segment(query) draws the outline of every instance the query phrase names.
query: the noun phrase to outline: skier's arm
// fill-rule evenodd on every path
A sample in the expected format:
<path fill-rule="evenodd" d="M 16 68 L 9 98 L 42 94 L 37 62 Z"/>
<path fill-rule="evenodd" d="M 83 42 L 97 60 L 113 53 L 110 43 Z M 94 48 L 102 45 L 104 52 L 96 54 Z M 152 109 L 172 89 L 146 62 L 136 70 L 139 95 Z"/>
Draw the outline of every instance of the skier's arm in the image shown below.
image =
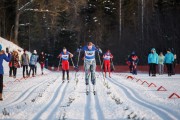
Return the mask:
<path fill-rule="evenodd" d="M 60 53 L 57 58 L 61 58 L 62 54 Z"/>
<path fill-rule="evenodd" d="M 74 55 L 73 54 L 69 52 L 69 53 L 71 59 Z"/>
<path fill-rule="evenodd" d="M 110 58 L 113 59 L 113 55 L 111 53 Z"/>
<path fill-rule="evenodd" d="M 102 54 L 102 50 L 98 47 L 95 47 L 94 45 L 96 52 L 100 52 L 98 53 Z"/>

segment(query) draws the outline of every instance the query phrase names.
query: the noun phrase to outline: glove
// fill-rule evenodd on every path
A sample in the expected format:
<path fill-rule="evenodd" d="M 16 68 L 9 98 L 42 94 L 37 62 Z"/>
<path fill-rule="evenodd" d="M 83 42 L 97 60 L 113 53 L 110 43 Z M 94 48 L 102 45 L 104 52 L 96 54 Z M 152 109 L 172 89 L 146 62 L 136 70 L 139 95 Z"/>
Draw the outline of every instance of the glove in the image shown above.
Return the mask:
<path fill-rule="evenodd" d="M 102 53 L 102 51 L 99 47 L 98 49 L 98 52 L 101 53 Z"/>

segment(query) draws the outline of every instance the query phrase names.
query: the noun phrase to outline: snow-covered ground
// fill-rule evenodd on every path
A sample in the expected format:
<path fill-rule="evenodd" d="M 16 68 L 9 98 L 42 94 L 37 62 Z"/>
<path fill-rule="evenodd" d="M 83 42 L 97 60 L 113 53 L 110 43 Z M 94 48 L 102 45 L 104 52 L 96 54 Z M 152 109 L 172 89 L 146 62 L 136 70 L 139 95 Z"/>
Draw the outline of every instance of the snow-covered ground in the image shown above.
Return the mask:
<path fill-rule="evenodd" d="M 58 119 L 62 119 L 75 120 L 73 119 L 89 120 L 93 119 L 97 120 L 110 120 L 114 119 L 119 120 L 125 120 L 129 119 L 136 120 L 176 120 L 180 119 L 180 98 L 175 97 L 174 95 L 171 99 L 167 98 L 173 93 L 180 95 L 180 75 L 178 74 L 169 78 L 167 75 L 157 75 L 157 77 L 149 77 L 148 74 L 140 73 L 138 75 L 134 76 L 128 73 L 112 73 L 112 78 L 108 78 L 104 79 L 101 72 L 96 72 L 97 82 L 97 93 L 95 96 L 92 92 L 92 86 L 90 86 L 91 93 L 88 95 L 85 94 L 85 89 L 84 72 L 79 72 L 71 71 L 70 75 L 71 79 L 70 83 L 62 83 L 62 72 L 51 72 L 47 70 L 45 71 L 45 75 L 40 75 L 40 69 L 38 65 L 38 73 L 36 77 L 29 78 L 25 79 L 20 79 L 22 76 L 22 68 L 18 69 L 18 75 L 16 79 L 10 78 L 8 76 L 8 69 L 7 63 L 4 62 L 5 69 L 4 82 L 5 87 L 3 95 L 4 101 L 0 102 L 0 119 L 32 119 L 36 120 L 41 119 L 53 120 Z M 168 91 L 156 91 L 161 85 Z M 151 83 L 155 84 L 149 87 L 148 87 Z"/>

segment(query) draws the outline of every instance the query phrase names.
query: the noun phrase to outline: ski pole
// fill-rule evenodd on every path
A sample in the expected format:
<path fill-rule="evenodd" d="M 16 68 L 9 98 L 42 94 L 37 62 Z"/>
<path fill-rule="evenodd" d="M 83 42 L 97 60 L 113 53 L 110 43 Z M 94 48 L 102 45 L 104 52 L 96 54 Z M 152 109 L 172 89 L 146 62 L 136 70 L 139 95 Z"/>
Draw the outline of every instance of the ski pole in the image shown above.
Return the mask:
<path fill-rule="evenodd" d="M 59 72 L 59 67 L 61 62 L 61 58 L 60 58 L 58 66 L 58 70 Z"/>
<path fill-rule="evenodd" d="M 80 54 L 80 50 L 79 49 L 78 56 L 78 60 L 76 66 L 78 67 Z"/>
<path fill-rule="evenodd" d="M 101 68 L 101 72 L 103 76 L 104 82 L 105 84 L 105 78 L 102 70 Z M 101 66 L 101 61 L 100 56 L 98 51 L 98 55 L 100 64 Z"/>
<path fill-rule="evenodd" d="M 71 61 L 74 68 L 75 68 L 74 63 L 71 57 Z"/>

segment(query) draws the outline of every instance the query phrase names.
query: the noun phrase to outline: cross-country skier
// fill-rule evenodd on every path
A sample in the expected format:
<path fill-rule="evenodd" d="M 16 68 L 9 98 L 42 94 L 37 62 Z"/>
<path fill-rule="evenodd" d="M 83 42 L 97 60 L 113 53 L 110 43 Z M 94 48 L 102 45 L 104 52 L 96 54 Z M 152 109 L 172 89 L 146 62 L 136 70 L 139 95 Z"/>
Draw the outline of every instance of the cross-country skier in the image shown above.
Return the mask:
<path fill-rule="evenodd" d="M 138 57 L 135 53 L 134 51 L 133 51 L 130 56 L 128 60 L 128 61 L 130 64 L 130 72 L 135 75 L 137 75 L 137 65 L 139 61 Z"/>
<path fill-rule="evenodd" d="M 3 76 L 4 72 L 3 65 L 3 60 L 7 61 L 8 63 L 11 59 L 11 56 L 8 50 L 6 51 L 8 54 L 8 55 L 7 57 L 5 53 L 2 49 L 2 45 L 0 43 L 0 101 L 3 101 L 2 95 L 3 89 Z"/>
<path fill-rule="evenodd" d="M 59 54 L 58 58 L 62 59 L 62 72 L 63 74 L 62 79 L 63 83 L 65 79 L 65 70 L 67 73 L 67 79 L 69 83 L 69 61 L 68 61 L 70 56 L 71 59 L 73 56 L 73 54 L 68 51 L 66 51 L 68 50 L 64 47 L 62 52 Z"/>
<path fill-rule="evenodd" d="M 111 60 L 113 59 L 113 55 L 111 54 L 110 50 L 106 50 L 108 51 L 103 55 L 104 62 L 104 66 L 105 78 L 106 76 L 106 71 L 110 72 L 109 73 L 109 77 L 111 77 L 110 73 L 111 71 Z"/>
<path fill-rule="evenodd" d="M 156 67 L 158 63 L 158 54 L 156 52 L 155 48 L 153 48 L 152 47 L 151 52 L 148 56 L 149 72 L 149 76 L 150 76 L 152 72 L 152 76 L 156 76 Z"/>
<path fill-rule="evenodd" d="M 86 94 L 90 93 L 89 92 L 89 76 L 90 78 L 89 70 L 91 74 L 91 81 L 93 85 L 93 91 L 95 95 L 95 93 L 96 77 L 95 78 L 96 67 L 95 52 L 99 52 L 102 53 L 102 51 L 98 48 L 96 48 L 94 44 L 92 42 L 88 42 L 88 44 L 81 49 L 79 50 L 84 52 L 84 62 L 85 76 L 86 90 Z"/>

